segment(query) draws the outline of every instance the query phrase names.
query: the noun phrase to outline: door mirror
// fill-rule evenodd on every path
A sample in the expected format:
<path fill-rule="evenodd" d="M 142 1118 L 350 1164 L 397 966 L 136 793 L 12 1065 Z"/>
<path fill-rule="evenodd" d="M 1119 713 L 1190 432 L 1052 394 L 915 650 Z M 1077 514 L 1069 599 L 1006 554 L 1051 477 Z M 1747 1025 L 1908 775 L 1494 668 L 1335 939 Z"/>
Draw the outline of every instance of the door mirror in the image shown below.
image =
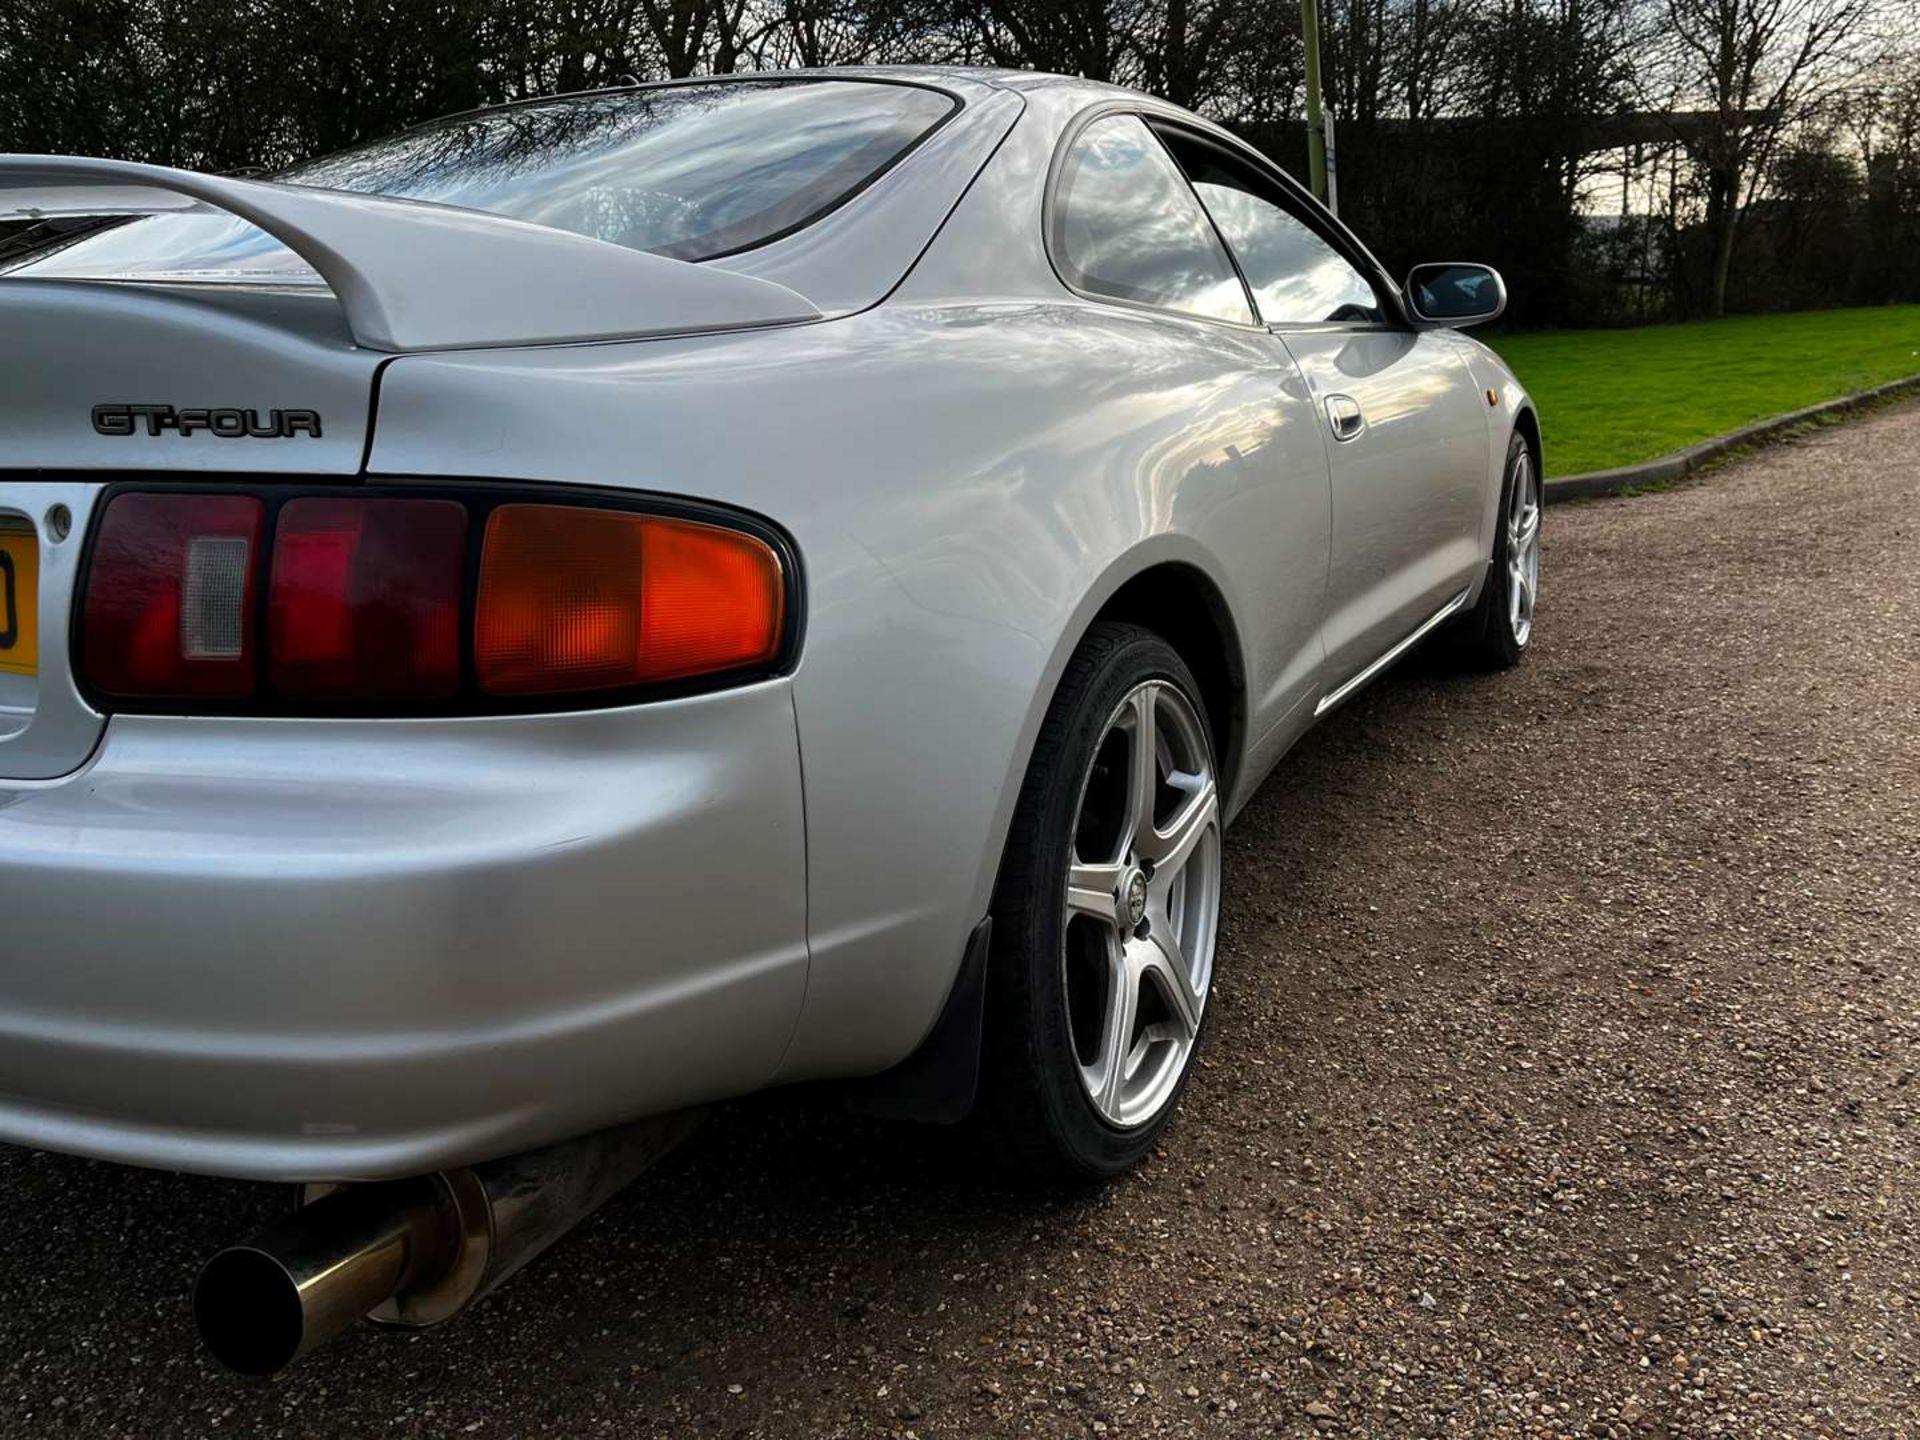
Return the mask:
<path fill-rule="evenodd" d="M 1405 294 L 1413 319 L 1425 325 L 1460 328 L 1493 320 L 1505 311 L 1506 289 L 1500 274 L 1489 266 L 1460 262 L 1416 264 L 1409 274 Z"/>

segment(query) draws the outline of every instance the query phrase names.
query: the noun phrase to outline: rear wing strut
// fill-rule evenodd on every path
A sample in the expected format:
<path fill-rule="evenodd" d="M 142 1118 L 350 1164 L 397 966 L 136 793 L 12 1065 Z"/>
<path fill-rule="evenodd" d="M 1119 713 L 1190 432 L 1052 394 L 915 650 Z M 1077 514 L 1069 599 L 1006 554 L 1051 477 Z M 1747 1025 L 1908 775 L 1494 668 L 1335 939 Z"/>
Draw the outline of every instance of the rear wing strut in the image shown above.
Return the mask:
<path fill-rule="evenodd" d="M 239 217 L 280 241 L 318 272 L 338 299 L 356 343 L 374 351 L 395 352 L 612 340 L 805 322 L 821 318 L 818 309 L 794 291 L 771 281 L 643 252 L 549 227 L 453 206 L 197 173 L 158 166 L 81 157 L 0 155 L 0 218 L 82 213 L 115 214 L 178 211 L 197 201 Z"/>

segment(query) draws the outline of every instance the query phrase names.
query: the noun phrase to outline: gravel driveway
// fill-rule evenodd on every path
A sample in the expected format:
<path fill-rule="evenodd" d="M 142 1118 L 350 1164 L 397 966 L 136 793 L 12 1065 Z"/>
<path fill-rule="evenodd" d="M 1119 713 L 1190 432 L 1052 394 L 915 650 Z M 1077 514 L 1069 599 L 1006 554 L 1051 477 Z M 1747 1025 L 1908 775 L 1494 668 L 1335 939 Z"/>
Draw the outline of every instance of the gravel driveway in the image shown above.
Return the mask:
<path fill-rule="evenodd" d="M 1465 681 L 1401 670 L 1304 743 L 1231 832 L 1223 954 L 1203 1066 L 1163 1147 L 1137 1177 L 1076 1199 L 1009 1190 L 946 1132 L 885 1128 L 777 1096 L 723 1112 L 673 1160 L 469 1317 L 424 1338 L 357 1331 L 280 1381 L 243 1384 L 194 1353 L 185 1298 L 198 1258 L 270 1214 L 275 1192 L 0 1150 L 0 1433 L 42 1434 L 957 1436 L 1022 1435 L 1920 1435 L 1920 1023 L 1920 406 L 1819 433 L 1676 491 L 1551 511 L 1537 653 L 1515 674 Z"/>

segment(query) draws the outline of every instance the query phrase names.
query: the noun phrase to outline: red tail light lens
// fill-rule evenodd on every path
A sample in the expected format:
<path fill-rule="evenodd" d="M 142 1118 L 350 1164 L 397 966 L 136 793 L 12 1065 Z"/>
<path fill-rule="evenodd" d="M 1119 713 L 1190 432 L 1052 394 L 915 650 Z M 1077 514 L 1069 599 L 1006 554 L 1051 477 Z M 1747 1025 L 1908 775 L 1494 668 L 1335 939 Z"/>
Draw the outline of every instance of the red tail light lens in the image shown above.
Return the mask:
<path fill-rule="evenodd" d="M 268 647 L 270 685 L 277 697 L 369 700 L 449 698 L 458 692 L 460 677 L 459 620 L 468 518 L 466 508 L 455 501 L 402 498 L 298 498 L 282 506 L 276 523 L 269 596 Z"/>
<path fill-rule="evenodd" d="M 742 532 L 690 521 L 578 507 L 514 504 L 497 508 L 488 520 L 476 612 L 475 665 L 481 690 L 503 696 L 618 688 L 694 677 L 769 662 L 779 653 L 783 633 L 785 582 L 779 559 L 768 543 Z"/>
<path fill-rule="evenodd" d="M 160 489 L 112 493 L 99 514 L 80 606 L 75 672 L 104 708 L 205 709 L 222 713 L 463 713 L 615 702 L 673 687 L 675 694 L 768 671 L 789 648 L 789 576 L 783 554 L 746 519 L 735 525 L 613 508 L 503 499 L 497 489 L 344 485 L 300 490 Z"/>
<path fill-rule="evenodd" d="M 245 698 L 255 689 L 254 620 L 258 542 L 265 508 L 261 500 L 243 494 L 121 494 L 109 503 L 96 538 L 83 613 L 82 670 L 87 681 L 99 691 L 118 697 Z"/>

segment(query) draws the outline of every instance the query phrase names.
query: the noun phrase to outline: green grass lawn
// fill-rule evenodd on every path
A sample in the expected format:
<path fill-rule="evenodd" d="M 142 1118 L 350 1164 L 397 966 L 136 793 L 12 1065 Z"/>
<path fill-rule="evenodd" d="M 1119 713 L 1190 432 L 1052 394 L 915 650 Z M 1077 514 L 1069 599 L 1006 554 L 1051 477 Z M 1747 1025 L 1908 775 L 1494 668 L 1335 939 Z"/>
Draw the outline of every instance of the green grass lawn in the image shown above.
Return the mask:
<path fill-rule="evenodd" d="M 1759 316 L 1619 330 L 1573 330 L 1496 334 L 1485 338 L 1511 365 L 1540 408 L 1548 474 L 1573 474 L 1646 460 L 1777 414 L 1920 372 L 1920 305 Z"/>

